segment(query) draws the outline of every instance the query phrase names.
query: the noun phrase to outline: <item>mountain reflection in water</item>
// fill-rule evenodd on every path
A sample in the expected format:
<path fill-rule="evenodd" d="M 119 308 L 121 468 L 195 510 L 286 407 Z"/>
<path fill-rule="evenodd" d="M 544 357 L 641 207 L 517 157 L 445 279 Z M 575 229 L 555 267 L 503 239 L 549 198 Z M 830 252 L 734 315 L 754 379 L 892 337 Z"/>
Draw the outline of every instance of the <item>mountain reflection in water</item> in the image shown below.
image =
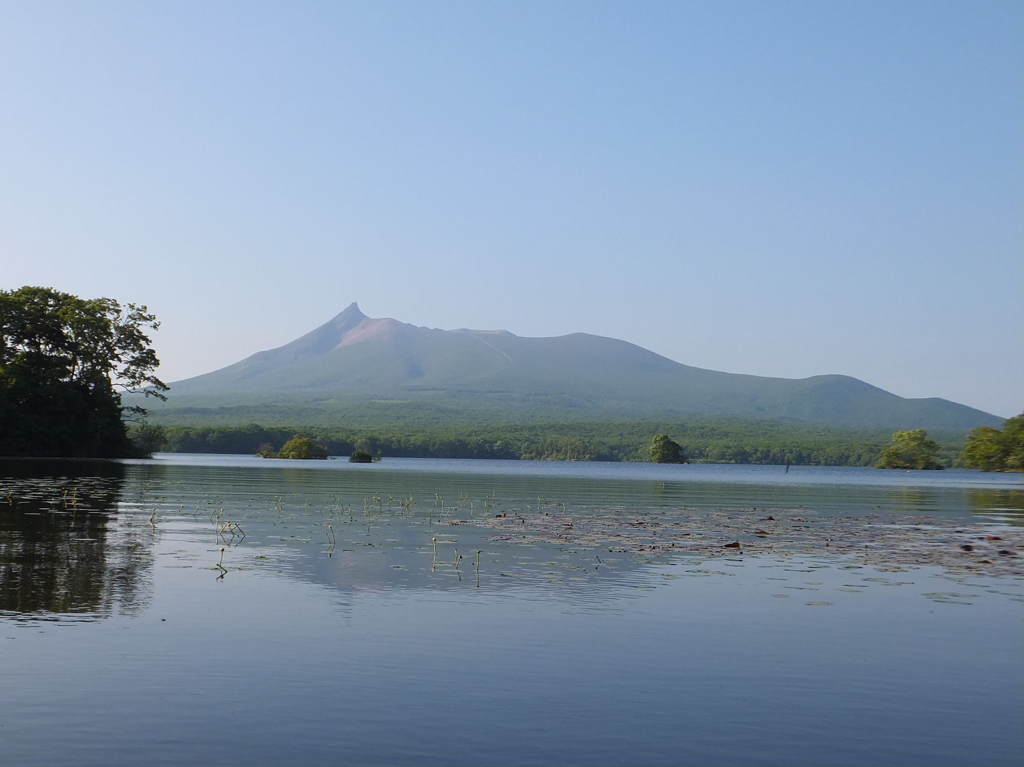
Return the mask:
<path fill-rule="evenodd" d="M 609 764 L 745 764 L 834 767 L 856 764 L 1010 764 L 1020 754 L 1018 626 L 1024 598 L 1019 556 L 1024 489 L 1014 478 L 952 472 L 942 477 L 849 470 L 726 467 L 562 466 L 409 460 L 355 467 L 336 460 L 314 466 L 221 456 L 173 456 L 162 460 L 118 463 L 0 462 L 0 617 L 0 736 L 4 763 L 53 767 L 204 764 L 526 765 Z"/>
<path fill-rule="evenodd" d="M 13 461 L 2 464 L 0 496 L 0 610 L 30 618 L 65 616 L 86 619 L 139 611 L 151 597 L 154 559 L 165 556 L 179 567 L 207 568 L 217 580 L 242 571 L 265 572 L 329 586 L 336 590 L 423 588 L 444 590 L 469 584 L 485 590 L 506 590 L 529 586 L 547 589 L 554 599 L 588 600 L 638 578 L 663 555 L 691 555 L 693 562 L 772 551 L 775 555 L 858 556 L 869 564 L 900 567 L 928 564 L 1007 573 L 1018 560 L 997 555 L 1004 542 L 977 543 L 977 523 L 1019 530 L 1024 519 L 1024 490 L 1011 487 L 872 485 L 870 470 L 833 471 L 845 485 L 820 484 L 821 471 L 812 483 L 762 483 L 709 480 L 616 479 L 614 467 L 570 468 L 584 475 L 437 473 L 407 469 L 444 467 L 446 462 L 422 461 L 364 471 L 293 464 L 212 457 L 213 465 L 195 465 L 203 456 L 144 462 Z M 724 544 L 740 541 L 734 553 Z"/>

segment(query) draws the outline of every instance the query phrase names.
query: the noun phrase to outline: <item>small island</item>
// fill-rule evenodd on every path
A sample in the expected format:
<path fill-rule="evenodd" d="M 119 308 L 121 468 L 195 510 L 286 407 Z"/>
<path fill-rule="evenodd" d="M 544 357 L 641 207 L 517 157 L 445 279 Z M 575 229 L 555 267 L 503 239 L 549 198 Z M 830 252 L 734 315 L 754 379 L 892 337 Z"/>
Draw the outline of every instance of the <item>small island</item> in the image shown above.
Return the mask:
<path fill-rule="evenodd" d="M 650 455 L 650 460 L 655 463 L 669 463 L 682 464 L 687 463 L 687 459 L 685 451 L 680 444 L 671 439 L 667 434 L 658 434 L 653 438 L 649 449 Z"/>
<path fill-rule="evenodd" d="M 258 457 L 303 460 L 322 460 L 328 458 L 328 451 L 323 445 L 305 436 L 296 435 L 285 443 L 279 451 L 275 451 L 272 445 L 268 444 L 262 445 L 257 453 Z"/>
<path fill-rule="evenodd" d="M 302 435 L 295 435 L 284 444 L 279 450 L 275 450 L 272 444 L 266 442 L 260 446 L 256 454 L 260 457 L 265 458 L 300 460 L 326 460 L 329 456 L 328 449 L 324 444 Z M 381 457 L 362 449 L 354 449 L 348 459 L 352 463 L 370 463 L 379 461 Z"/>
<path fill-rule="evenodd" d="M 915 429 L 895 432 L 890 445 L 884 449 L 876 465 L 877 468 L 892 469 L 925 470 L 940 470 L 945 468 L 938 458 L 940 448 L 937 442 L 928 438 L 927 431 L 923 429 Z"/>

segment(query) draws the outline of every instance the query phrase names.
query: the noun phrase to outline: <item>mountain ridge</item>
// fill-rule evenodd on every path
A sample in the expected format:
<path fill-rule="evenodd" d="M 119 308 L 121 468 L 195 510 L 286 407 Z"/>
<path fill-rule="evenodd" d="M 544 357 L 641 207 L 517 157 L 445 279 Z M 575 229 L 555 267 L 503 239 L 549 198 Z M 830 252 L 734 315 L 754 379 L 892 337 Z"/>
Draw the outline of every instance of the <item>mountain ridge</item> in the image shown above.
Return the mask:
<path fill-rule="evenodd" d="M 408 409 L 521 420 L 572 418 L 646 418 L 731 417 L 766 420 L 791 420 L 837 426 L 934 429 L 954 432 L 1003 422 L 997 416 L 937 397 L 903 398 L 852 376 L 828 374 L 792 379 L 710 370 L 683 364 L 627 341 L 581 332 L 549 337 L 521 337 L 506 330 L 442 329 L 420 327 L 391 318 L 370 318 L 354 302 L 325 323 L 281 346 L 257 352 L 229 366 L 172 384 L 171 402 L 155 409 L 155 414 L 219 409 L 245 403 L 251 406 L 312 408 L 325 414 L 366 403 L 399 402 Z"/>

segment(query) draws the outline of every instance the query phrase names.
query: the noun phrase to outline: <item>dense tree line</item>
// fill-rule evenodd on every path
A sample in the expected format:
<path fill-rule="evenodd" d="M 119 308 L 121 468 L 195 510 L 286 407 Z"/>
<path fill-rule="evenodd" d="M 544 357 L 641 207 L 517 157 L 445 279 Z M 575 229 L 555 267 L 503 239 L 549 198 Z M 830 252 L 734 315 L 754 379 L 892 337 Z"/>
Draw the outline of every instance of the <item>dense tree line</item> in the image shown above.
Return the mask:
<path fill-rule="evenodd" d="M 382 428 L 265 427 L 261 425 L 197 427 L 165 426 L 163 448 L 173 452 L 206 452 L 254 454 L 264 446 L 276 451 L 297 433 L 305 434 L 323 444 L 332 455 L 349 455 L 356 450 L 387 457 L 427 457 L 614 461 L 651 460 L 652 437 L 662 433 L 678 444 L 686 460 L 697 462 L 772 464 L 874 466 L 891 436 L 883 433 L 828 429 L 791 424 L 736 422 L 674 424 L 638 422 L 630 423 L 457 426 L 412 429 Z M 961 446 L 947 438 L 939 443 L 939 460 L 951 466 Z"/>

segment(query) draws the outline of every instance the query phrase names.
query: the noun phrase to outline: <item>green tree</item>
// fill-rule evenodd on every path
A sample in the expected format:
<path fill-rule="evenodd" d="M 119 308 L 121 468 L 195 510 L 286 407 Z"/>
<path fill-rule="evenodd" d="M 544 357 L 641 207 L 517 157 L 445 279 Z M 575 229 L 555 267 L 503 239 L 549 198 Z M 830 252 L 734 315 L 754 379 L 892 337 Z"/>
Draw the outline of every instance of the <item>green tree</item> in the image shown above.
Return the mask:
<path fill-rule="evenodd" d="M 297 435 L 284 444 L 276 457 L 287 459 L 325 459 L 329 456 L 325 447 L 308 437 Z"/>
<path fill-rule="evenodd" d="M 139 457 L 150 457 L 153 453 L 164 449 L 167 444 L 166 430 L 163 426 L 151 424 L 146 422 L 140 422 L 133 425 L 129 430 L 129 439 Z"/>
<path fill-rule="evenodd" d="M 660 434 L 653 437 L 650 447 L 650 460 L 656 463 L 685 463 L 686 459 L 685 454 L 681 446 L 664 434 Z"/>
<path fill-rule="evenodd" d="M 1002 431 L 992 427 L 980 427 L 971 431 L 961 456 L 961 461 L 967 468 L 976 468 L 985 471 L 998 471 L 1003 469 L 1008 451 L 1008 446 Z"/>
<path fill-rule="evenodd" d="M 1012 471 L 1024 471 L 1024 413 L 1007 420 L 1004 424 L 1003 432 L 1009 445 L 1005 468 Z"/>
<path fill-rule="evenodd" d="M 163 399 L 168 387 L 153 374 L 159 363 L 147 332 L 160 326 L 145 306 L 120 303 L 110 298 L 84 299 L 45 287 L 24 287 L 14 291 L 0 291 L 0 454 L 103 457 L 131 455 L 134 451 L 128 440 L 123 415 L 138 416 L 146 412 L 141 406 L 122 407 L 121 394 L 134 392 Z"/>
<path fill-rule="evenodd" d="M 272 443 L 261 443 L 257 449 L 256 454 L 258 457 L 267 458 L 278 458 L 278 453 L 274 449 Z"/>
<path fill-rule="evenodd" d="M 943 469 L 943 465 L 938 460 L 939 444 L 927 437 L 927 431 L 923 429 L 897 431 L 893 435 L 891 444 L 883 450 L 875 467 L 881 468 L 908 469 Z"/>
<path fill-rule="evenodd" d="M 961 463 L 970 468 L 977 468 L 986 471 L 1024 471 L 1024 413 L 1006 420 L 1003 430 L 987 427 L 976 428 L 970 434 L 961 456 Z"/>

